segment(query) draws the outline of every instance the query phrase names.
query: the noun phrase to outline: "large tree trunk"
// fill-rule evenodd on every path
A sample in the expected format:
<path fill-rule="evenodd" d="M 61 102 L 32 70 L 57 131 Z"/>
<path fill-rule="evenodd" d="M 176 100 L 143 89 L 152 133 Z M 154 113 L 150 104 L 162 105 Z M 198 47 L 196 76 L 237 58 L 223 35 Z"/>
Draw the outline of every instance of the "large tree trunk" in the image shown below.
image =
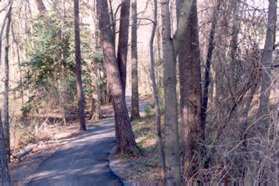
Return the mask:
<path fill-rule="evenodd" d="M 125 95 L 126 85 L 127 57 L 128 49 L 129 29 L 129 25 L 130 7 L 130 0 L 123 0 L 121 1 L 120 20 L 118 43 L 117 58 L 117 63 L 119 67 L 121 81 L 122 83 L 122 87 L 124 91 L 124 93 Z"/>
<path fill-rule="evenodd" d="M 180 163 L 179 158 L 179 146 L 177 109 L 177 105 L 176 82 L 177 84 L 176 75 L 176 58 L 174 52 L 174 46 L 173 41 L 171 38 L 171 28 L 170 17 L 169 0 L 161 0 L 161 6 L 162 28 L 163 51 L 164 73 L 164 87 L 165 109 L 165 119 L 164 134 L 166 165 L 166 179 L 167 185 L 180 185 L 181 183 Z"/>
<path fill-rule="evenodd" d="M 122 85 L 118 65 L 116 61 L 114 45 L 113 44 L 113 35 L 112 31 L 108 25 L 110 25 L 108 7 L 107 1 L 101 0 L 97 0 L 97 14 L 99 18 L 99 27 L 100 31 L 101 43 L 103 49 L 104 57 L 104 64 L 107 76 L 107 79 L 111 93 L 113 101 L 114 112 L 115 116 L 115 122 L 116 128 L 118 135 L 116 135 L 117 139 L 118 150 L 120 153 L 133 154 L 137 153 L 138 148 L 137 147 L 129 118 L 128 111 L 126 104 L 124 91 Z"/>
<path fill-rule="evenodd" d="M 201 86 L 201 63 L 200 59 L 199 38 L 198 22 L 197 11 L 197 2 L 198 1 L 194 0 L 192 6 L 191 10 L 190 15 L 187 22 L 188 26 L 183 35 L 185 38 L 184 46 L 180 48 L 179 57 L 180 92 L 181 120 L 182 154 L 183 154 L 182 161 L 184 165 L 183 169 L 187 180 L 193 177 L 198 170 L 199 166 L 199 159 L 201 155 L 202 149 L 200 144 L 204 138 L 204 126 L 201 126 L 201 119 L 200 115 L 201 109 L 201 95 L 202 91 Z M 183 21 L 182 19 L 178 21 Z"/>
<path fill-rule="evenodd" d="M 277 18 L 277 0 L 269 0 L 268 20 L 266 36 L 265 45 L 263 53 L 261 62 L 262 66 L 262 77 L 261 84 L 260 99 L 260 103 L 258 113 L 259 117 L 261 117 L 261 126 L 266 127 L 270 123 L 269 110 L 269 95 L 270 97 L 272 79 L 271 68 L 273 60 L 273 51 L 274 47 L 275 33 Z"/>
<path fill-rule="evenodd" d="M 138 61 L 137 42 L 137 0 L 132 0 L 132 21 L 131 46 L 131 54 L 132 58 L 131 62 L 132 74 L 132 84 L 131 111 L 131 118 L 132 120 L 140 118 L 139 107 L 139 99 L 138 80 Z"/>
<path fill-rule="evenodd" d="M 12 8 L 9 8 L 7 16 L 6 35 L 5 34 L 6 40 L 5 47 L 4 66 L 4 83 L 3 102 L 2 119 L 4 131 L 4 136 L 6 144 L 6 149 L 8 160 L 9 162 L 10 158 L 10 126 L 9 119 L 10 121 L 9 112 L 9 79 L 10 71 L 9 58 L 10 42 L 9 37 L 10 39 L 10 31 L 12 15 Z"/>
<path fill-rule="evenodd" d="M 163 175 L 164 183 L 166 183 L 166 167 L 165 156 L 163 139 L 162 132 L 161 120 L 160 101 L 158 89 L 155 72 L 155 65 L 154 46 L 154 41 L 157 27 L 158 17 L 157 19 L 158 13 L 158 5 L 157 0 L 153 0 L 154 6 L 153 23 L 152 32 L 150 40 L 150 45 L 149 43 L 150 49 L 150 77 L 152 85 L 152 89 L 153 97 L 155 104 L 155 113 L 156 111 L 155 121 L 157 129 L 157 134 L 159 143 L 160 153 L 161 163 L 163 171 Z"/>
<path fill-rule="evenodd" d="M 82 76 L 81 55 L 80 40 L 79 15 L 79 0 L 75 0 L 74 3 L 74 11 L 75 19 L 74 17 L 75 31 L 75 55 L 76 65 L 75 69 L 76 77 L 77 90 L 78 104 L 79 115 L 80 125 L 80 130 L 86 130 L 85 111 L 84 113 L 85 105 L 85 100 L 82 82 Z"/>

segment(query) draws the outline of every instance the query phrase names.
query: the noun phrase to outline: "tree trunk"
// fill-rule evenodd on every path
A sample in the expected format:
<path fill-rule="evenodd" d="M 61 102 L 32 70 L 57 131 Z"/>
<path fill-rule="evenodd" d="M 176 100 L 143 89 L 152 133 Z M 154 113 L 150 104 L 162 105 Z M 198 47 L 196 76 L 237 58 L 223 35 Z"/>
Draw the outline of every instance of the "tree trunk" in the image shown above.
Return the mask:
<path fill-rule="evenodd" d="M 199 159 L 202 152 L 202 148 L 200 144 L 204 138 L 204 126 L 201 126 L 201 119 L 200 115 L 201 109 L 201 95 L 202 91 L 201 86 L 201 63 L 200 59 L 199 38 L 198 22 L 197 11 L 197 2 L 198 1 L 194 0 L 191 9 L 190 14 L 187 22 L 188 25 L 183 35 L 184 39 L 185 38 L 183 47 L 180 48 L 179 57 L 180 92 L 181 120 L 182 154 L 183 154 L 182 161 L 184 165 L 182 168 L 187 180 L 187 181 L 195 175 L 198 170 L 199 166 Z M 179 38 L 181 42 L 183 38 Z M 179 21 L 183 21 L 181 18 Z"/>
<path fill-rule="evenodd" d="M 47 11 L 45 6 L 43 2 L 43 0 L 35 0 L 36 5 L 38 10 L 40 14 L 43 14 Z"/>
<path fill-rule="evenodd" d="M 137 0 L 132 0 L 132 21 L 131 46 L 131 54 L 132 58 L 131 62 L 132 74 L 132 88 L 131 107 L 131 118 L 132 120 L 141 118 L 140 117 L 139 108 L 139 99 L 138 80 L 138 61 L 137 42 Z"/>
<path fill-rule="evenodd" d="M 157 129 L 157 133 L 159 144 L 160 151 L 161 165 L 163 170 L 163 174 L 162 176 L 164 180 L 164 183 L 166 183 L 166 164 L 163 139 L 162 138 L 162 132 L 161 119 L 160 102 L 158 89 L 155 72 L 155 65 L 154 46 L 154 41 L 157 27 L 158 5 L 157 0 L 153 0 L 154 5 L 153 24 L 151 36 L 150 41 L 150 45 L 149 43 L 150 49 L 150 77 L 152 85 L 152 89 L 153 97 L 155 103 L 155 107 L 156 117 L 155 121 Z"/>
<path fill-rule="evenodd" d="M 267 127 L 270 122 L 269 111 L 269 95 L 270 97 L 272 79 L 271 68 L 273 61 L 273 57 L 274 43 L 275 33 L 277 18 L 277 0 L 269 0 L 268 21 L 267 27 L 265 44 L 261 62 L 262 66 L 262 78 L 261 82 L 260 99 L 260 103 L 258 112 L 258 116 L 261 117 L 261 126 L 266 127 Z"/>
<path fill-rule="evenodd" d="M 220 5 L 220 0 L 218 0 L 217 4 L 214 10 L 212 18 L 211 29 L 209 34 L 208 47 L 206 63 L 205 67 L 204 78 L 204 82 L 202 98 L 201 115 L 201 125 L 203 130 L 205 130 L 206 124 L 207 114 L 209 89 L 210 83 L 210 75 L 212 60 L 213 54 L 215 47 L 215 42 L 214 44 L 215 39 L 215 35 L 217 22 L 219 13 Z"/>
<path fill-rule="evenodd" d="M 238 38 L 240 29 L 240 25 L 239 14 L 240 4 L 239 0 L 232 1 L 233 15 L 232 36 L 230 46 L 231 50 L 230 52 L 231 62 L 231 66 L 232 74 L 231 79 L 232 83 L 231 83 L 234 95 L 236 93 L 238 89 L 237 84 L 238 86 L 241 77 L 240 70 L 241 63 L 240 65 L 237 58 L 238 46 Z"/>
<path fill-rule="evenodd" d="M 174 46 L 173 41 L 171 38 L 171 28 L 170 17 L 169 0 L 161 0 L 161 6 L 162 28 L 163 53 L 164 71 L 164 87 L 165 109 L 165 119 L 164 134 L 166 165 L 166 185 L 180 185 L 181 183 L 180 163 L 179 158 L 179 139 L 178 134 L 177 105 L 176 82 L 177 84 L 176 75 L 176 58 L 174 52 Z"/>
<path fill-rule="evenodd" d="M 6 36 L 5 34 L 6 40 L 5 47 L 4 66 L 4 83 L 3 102 L 2 119 L 4 131 L 4 136 L 6 144 L 6 151 L 8 156 L 8 161 L 10 161 L 10 124 L 9 119 L 10 121 L 9 112 L 9 77 L 10 73 L 9 64 L 9 56 L 10 42 L 9 37 L 10 39 L 10 31 L 12 15 L 12 8 L 10 7 L 8 11 L 9 11 L 7 15 Z"/>
<path fill-rule="evenodd" d="M 138 150 L 132 128 L 129 118 L 128 111 L 126 104 L 124 91 L 122 85 L 118 65 L 116 61 L 114 45 L 113 44 L 113 35 L 112 31 L 108 25 L 110 25 L 108 7 L 107 1 L 101 0 L 97 0 L 97 14 L 99 18 L 99 24 L 101 43 L 103 49 L 104 57 L 104 64 L 107 76 L 107 79 L 111 93 L 113 101 L 114 112 L 115 116 L 115 124 L 118 135 L 116 135 L 117 138 L 118 152 L 128 154 L 135 154 Z"/>
<path fill-rule="evenodd" d="M 122 83 L 122 87 L 124 91 L 124 95 L 125 94 L 126 86 L 126 78 L 127 58 L 128 48 L 129 30 L 129 26 L 130 6 L 130 0 L 122 0 L 121 3 L 120 20 L 118 44 L 117 57 L 117 62 L 120 74 L 121 81 Z"/>
<path fill-rule="evenodd" d="M 9 171 L 8 161 L 6 148 L 5 147 L 5 142 L 4 131 L 1 118 L 1 114 L 0 116 L 0 185 L 3 186 L 10 186 L 11 184 L 10 176 Z"/>
<path fill-rule="evenodd" d="M 86 130 L 85 111 L 85 100 L 83 88 L 82 77 L 81 55 L 80 40 L 80 31 L 79 22 L 80 24 L 79 15 L 79 0 L 75 0 L 74 3 L 74 13 L 75 17 L 74 21 L 75 27 L 75 55 L 76 65 L 75 69 L 76 77 L 77 90 L 78 104 L 79 115 L 80 125 L 80 130 Z"/>

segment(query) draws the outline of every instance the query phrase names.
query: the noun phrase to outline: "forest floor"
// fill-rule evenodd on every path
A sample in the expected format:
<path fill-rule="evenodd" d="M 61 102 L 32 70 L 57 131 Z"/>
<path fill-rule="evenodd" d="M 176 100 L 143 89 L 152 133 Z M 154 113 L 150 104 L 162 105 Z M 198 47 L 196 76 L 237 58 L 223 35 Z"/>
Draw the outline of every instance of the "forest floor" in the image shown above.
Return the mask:
<path fill-rule="evenodd" d="M 43 186 L 54 185 L 65 186 L 96 185 L 121 185 L 120 181 L 109 168 L 108 163 L 108 156 L 115 143 L 113 119 L 109 118 L 96 123 L 89 125 L 89 130 L 80 134 L 67 137 L 57 141 L 57 147 L 51 147 L 50 150 L 46 149 L 42 152 L 30 156 L 12 168 L 12 176 L 14 185 L 38 185 Z"/>
<path fill-rule="evenodd" d="M 88 131 L 84 132 L 79 132 L 79 128 L 77 123 L 57 129 L 53 133 L 52 138 L 40 143 L 32 151 L 32 152 L 19 161 L 14 161 L 11 165 L 11 174 L 14 186 L 29 185 L 57 185 L 61 186 L 65 185 L 105 185 L 120 185 L 122 184 L 118 177 L 111 170 L 109 166 L 109 155 L 115 145 L 114 130 L 114 126 L 111 107 L 106 107 L 105 112 L 106 118 L 97 122 L 88 122 Z M 157 157 L 153 158 L 149 156 L 156 153 L 156 142 L 155 138 L 153 117 L 149 115 L 152 113 L 149 102 L 145 100 L 141 102 L 141 113 L 146 116 L 139 120 L 133 122 L 133 125 L 139 146 L 145 151 L 144 156 L 134 158 L 136 164 L 138 164 L 138 169 L 132 168 L 126 171 L 126 176 L 132 174 L 132 178 L 136 180 L 144 172 L 150 172 L 149 167 L 153 167 L 154 161 L 157 168 Z M 118 157 L 119 160 L 124 160 L 126 164 L 131 162 L 129 157 Z M 139 170 L 141 170 L 138 175 L 135 173 Z M 152 130 L 151 134 L 148 130 Z M 131 101 L 128 99 L 128 103 Z M 147 168 L 149 171 L 145 171 Z M 147 136 L 152 134 L 152 136 Z"/>
<path fill-rule="evenodd" d="M 111 162 L 110 165 L 112 170 L 120 177 L 126 182 L 135 185 L 144 185 L 149 186 L 156 185 L 160 185 L 162 178 L 160 174 L 160 163 L 159 150 L 157 142 L 155 119 L 153 114 L 151 113 L 144 116 L 140 119 L 133 122 L 133 128 L 135 135 L 137 143 L 142 150 L 144 154 L 136 157 L 121 156 L 116 154 L 109 158 Z"/>

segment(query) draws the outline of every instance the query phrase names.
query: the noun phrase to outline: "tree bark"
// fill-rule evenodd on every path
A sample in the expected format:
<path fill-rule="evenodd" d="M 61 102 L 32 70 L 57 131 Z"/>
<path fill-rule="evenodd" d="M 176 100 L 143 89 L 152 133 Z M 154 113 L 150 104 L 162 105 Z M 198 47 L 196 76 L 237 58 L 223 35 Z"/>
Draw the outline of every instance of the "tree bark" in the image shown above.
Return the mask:
<path fill-rule="evenodd" d="M 163 52 L 164 74 L 164 88 L 165 110 L 165 117 L 164 136 L 164 140 L 166 163 L 166 185 L 181 185 L 181 177 L 179 155 L 179 143 L 177 109 L 177 101 L 176 86 L 177 82 L 176 77 L 176 59 L 174 51 L 174 44 L 171 38 L 171 28 L 170 17 L 169 0 L 160 0 L 161 6 L 162 28 L 162 36 L 163 46 L 162 44 Z"/>
<path fill-rule="evenodd" d="M 137 41 L 137 0 L 132 0 L 132 18 L 131 41 L 131 54 L 132 58 L 131 62 L 132 74 L 132 88 L 131 107 L 131 120 L 138 119 L 140 118 L 139 107 L 139 97 L 138 78 L 138 60 Z"/>
<path fill-rule="evenodd" d="M 149 47 L 150 45 L 150 77 L 152 85 L 152 89 L 153 97 L 155 104 L 155 113 L 156 111 L 155 121 L 157 130 L 157 134 L 159 143 L 160 152 L 161 164 L 163 171 L 163 175 L 164 183 L 166 183 L 166 162 L 165 158 L 164 145 L 162 133 L 161 119 L 160 102 L 159 94 L 158 89 L 155 72 L 155 65 L 154 46 L 154 42 L 157 26 L 158 7 L 157 3 L 158 4 L 157 0 L 153 0 L 154 5 L 154 9 L 152 30 Z"/>
<path fill-rule="evenodd" d="M 80 31 L 79 22 L 80 24 L 79 15 L 79 0 L 75 0 L 74 3 L 74 11 L 75 19 L 74 17 L 75 31 L 75 52 L 76 68 L 75 66 L 76 80 L 77 91 L 78 103 L 79 116 L 80 124 L 80 130 L 84 130 L 85 132 L 86 128 L 85 113 L 84 111 L 85 107 L 85 100 L 83 88 L 82 77 L 81 55 L 80 40 Z"/>
<path fill-rule="evenodd" d="M 114 112 L 115 116 L 115 125 L 116 131 L 119 135 L 116 135 L 117 139 L 118 151 L 119 153 L 132 154 L 138 153 L 138 150 L 132 128 L 129 118 L 128 111 L 126 104 L 124 91 L 122 85 L 118 65 L 116 61 L 114 45 L 113 44 L 113 34 L 111 28 L 107 25 L 110 25 L 108 7 L 107 1 L 101 0 L 97 0 L 97 14 L 99 18 L 99 24 L 101 44 L 103 49 L 104 57 L 104 64 L 107 76 L 107 79 L 111 93 L 113 101 Z"/>
<path fill-rule="evenodd" d="M 202 149 L 201 143 L 203 142 L 204 136 L 204 126 L 201 126 L 201 119 L 200 115 L 201 109 L 201 95 L 202 91 L 201 86 L 201 63 L 200 59 L 199 38 L 198 22 L 197 11 L 197 2 L 198 1 L 194 0 L 192 4 L 191 10 L 186 24 L 188 25 L 184 31 L 183 37 L 185 38 L 183 47 L 180 48 L 180 52 L 178 53 L 179 59 L 180 94 L 181 123 L 182 153 L 182 161 L 184 165 L 182 168 L 185 175 L 187 181 L 195 175 L 198 170 L 199 166 L 199 158 L 201 157 Z M 180 19 L 179 25 L 184 20 Z M 179 38 L 181 42 L 184 39 Z"/>
<path fill-rule="evenodd" d="M 130 6 L 130 0 L 122 0 L 121 3 L 120 20 L 118 44 L 117 57 L 117 62 L 120 74 L 121 81 L 122 83 L 122 87 L 124 91 L 124 95 L 125 93 L 126 87 L 127 61 L 128 46 L 129 32 L 129 26 Z"/>
<path fill-rule="evenodd" d="M 45 6 L 43 2 L 43 0 L 35 0 L 36 5 L 38 10 L 40 14 L 43 14 L 47 11 Z"/>
<path fill-rule="evenodd" d="M 6 146 L 5 144 L 4 129 L 2 124 L 1 115 L 0 116 L 0 185 L 3 186 L 9 186 L 11 185 L 11 181 L 10 178 L 8 162 L 7 153 L 5 146 Z"/>
<path fill-rule="evenodd" d="M 5 47 L 4 66 L 4 84 L 3 103 L 2 118 L 2 122 L 4 130 L 4 135 L 6 147 L 6 149 L 8 161 L 10 161 L 10 125 L 9 118 L 10 120 L 9 111 L 9 84 L 10 78 L 9 80 L 10 70 L 9 60 L 10 40 L 10 31 L 12 15 L 12 7 L 10 7 L 8 11 L 9 11 L 7 15 L 6 33 L 5 38 L 6 36 L 5 42 L 6 40 Z"/>
<path fill-rule="evenodd" d="M 213 13 L 211 27 L 209 35 L 208 46 L 207 56 L 206 61 L 204 76 L 204 82 L 202 98 L 201 115 L 201 125 L 203 130 L 205 130 L 206 124 L 207 114 L 209 89 L 210 83 L 210 75 L 212 60 L 213 54 L 215 47 L 215 37 L 217 22 L 219 13 L 220 5 L 220 0 L 218 0 L 218 1 Z M 205 132 L 203 132 L 204 134 L 205 136 Z"/>
<path fill-rule="evenodd" d="M 260 103 L 258 111 L 258 116 L 261 117 L 261 126 L 267 127 L 270 122 L 269 111 L 269 95 L 270 97 L 272 78 L 271 69 L 273 61 L 273 56 L 275 32 L 277 19 L 277 0 L 269 0 L 268 17 L 267 29 L 266 34 L 265 44 L 261 62 L 262 66 L 262 78 L 261 82 L 260 99 Z"/>

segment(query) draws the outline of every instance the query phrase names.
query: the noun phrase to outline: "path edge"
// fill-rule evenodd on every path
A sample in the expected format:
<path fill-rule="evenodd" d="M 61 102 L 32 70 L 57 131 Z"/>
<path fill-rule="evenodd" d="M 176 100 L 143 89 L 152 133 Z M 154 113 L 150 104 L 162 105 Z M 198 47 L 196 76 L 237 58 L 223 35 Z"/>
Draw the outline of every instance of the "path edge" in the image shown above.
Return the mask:
<path fill-rule="evenodd" d="M 124 167 L 117 166 L 120 161 L 116 156 L 117 146 L 115 145 L 110 152 L 109 157 L 109 167 L 110 169 L 113 173 L 114 174 L 118 177 L 124 186 L 135 186 L 131 180 L 127 180 L 124 176 L 122 176 L 124 171 L 123 168 Z"/>

